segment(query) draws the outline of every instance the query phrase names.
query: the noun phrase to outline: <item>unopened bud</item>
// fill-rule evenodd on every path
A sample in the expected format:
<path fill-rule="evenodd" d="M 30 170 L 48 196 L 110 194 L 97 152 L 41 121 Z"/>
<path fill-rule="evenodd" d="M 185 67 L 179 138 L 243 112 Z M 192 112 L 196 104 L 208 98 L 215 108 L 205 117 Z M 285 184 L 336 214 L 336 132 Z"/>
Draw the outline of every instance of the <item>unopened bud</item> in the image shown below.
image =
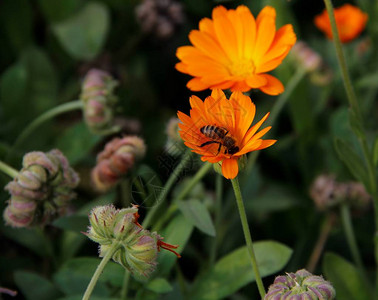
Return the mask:
<path fill-rule="evenodd" d="M 4 212 L 4 218 L 6 223 L 14 227 L 30 227 L 34 225 L 43 225 L 49 222 L 54 218 L 64 214 L 70 200 L 76 196 L 72 190 L 78 185 L 79 181 L 78 176 L 70 166 L 67 160 L 59 150 L 53 150 L 47 153 L 39 152 L 31 152 L 25 155 L 23 159 L 23 167 L 17 176 L 5 188 L 12 195 Z"/>
<path fill-rule="evenodd" d="M 139 216 L 137 206 L 133 206 L 130 208 L 118 210 L 113 205 L 96 207 L 92 210 L 89 217 L 90 225 L 86 234 L 90 239 L 100 244 L 99 253 L 100 257 L 104 256 L 112 249 L 115 242 L 118 246 L 114 251 L 112 257 L 114 261 L 120 264 L 134 274 L 135 273 L 142 275 L 147 276 L 155 270 L 157 254 L 161 248 L 167 249 L 179 256 L 173 249 L 178 247 L 162 242 L 162 237 L 155 233 L 152 233 L 142 228 L 138 221 Z"/>
<path fill-rule="evenodd" d="M 330 300 L 335 299 L 336 295 L 335 290 L 329 281 L 324 280 L 322 276 L 317 276 L 312 274 L 303 268 L 295 273 L 288 273 L 284 276 L 278 276 L 269 288 L 267 293 L 264 298 L 264 300 L 312 300 L 317 300 L 321 299 L 326 300 Z"/>
<path fill-rule="evenodd" d="M 121 177 L 127 174 L 134 165 L 136 160 L 139 160 L 144 157 L 146 151 L 146 147 L 143 140 L 135 136 L 130 136 L 122 138 L 115 138 L 106 145 L 104 150 L 97 156 L 97 165 L 91 172 L 92 181 L 97 190 L 101 191 L 105 191 L 117 184 Z"/>
<path fill-rule="evenodd" d="M 96 69 L 92 69 L 87 74 L 83 83 L 82 92 L 80 97 L 84 103 L 84 107 L 83 112 L 86 123 L 92 132 L 100 134 L 113 129 L 114 109 L 117 102 L 117 99 L 113 93 L 116 86 L 119 83 L 111 77 L 111 75 L 106 72 Z"/>
<path fill-rule="evenodd" d="M 297 41 L 291 50 L 291 54 L 299 64 L 301 64 L 307 71 L 311 72 L 317 70 L 323 63 L 323 61 L 320 55 L 311 48 L 305 42 L 301 41 Z"/>
<path fill-rule="evenodd" d="M 165 147 L 165 151 L 170 155 L 176 157 L 180 156 L 185 152 L 186 148 L 179 134 L 179 129 L 178 125 L 180 122 L 179 118 L 174 117 L 169 120 L 169 121 L 166 128 L 167 140 Z"/>

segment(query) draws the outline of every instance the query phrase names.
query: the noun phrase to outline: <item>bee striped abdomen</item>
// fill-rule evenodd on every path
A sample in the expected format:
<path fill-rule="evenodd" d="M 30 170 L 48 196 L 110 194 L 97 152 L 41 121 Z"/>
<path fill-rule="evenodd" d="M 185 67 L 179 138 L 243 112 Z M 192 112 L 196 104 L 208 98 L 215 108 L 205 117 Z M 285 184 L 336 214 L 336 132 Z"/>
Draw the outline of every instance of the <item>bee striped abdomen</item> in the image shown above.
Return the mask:
<path fill-rule="evenodd" d="M 223 140 L 228 131 L 225 128 L 219 127 L 212 125 L 207 125 L 203 127 L 200 130 L 203 135 L 211 139 L 216 140 Z"/>

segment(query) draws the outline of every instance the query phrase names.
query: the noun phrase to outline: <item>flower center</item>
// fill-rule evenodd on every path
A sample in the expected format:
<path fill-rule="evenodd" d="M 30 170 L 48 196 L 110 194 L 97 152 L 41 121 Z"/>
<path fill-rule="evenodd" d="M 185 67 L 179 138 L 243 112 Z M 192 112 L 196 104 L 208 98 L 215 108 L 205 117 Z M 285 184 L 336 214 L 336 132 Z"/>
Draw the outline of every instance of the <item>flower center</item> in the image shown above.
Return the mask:
<path fill-rule="evenodd" d="M 239 59 L 241 60 L 234 61 L 229 68 L 230 72 L 233 76 L 243 77 L 247 77 L 250 75 L 254 74 L 255 70 L 255 66 L 252 60 L 244 59 Z"/>

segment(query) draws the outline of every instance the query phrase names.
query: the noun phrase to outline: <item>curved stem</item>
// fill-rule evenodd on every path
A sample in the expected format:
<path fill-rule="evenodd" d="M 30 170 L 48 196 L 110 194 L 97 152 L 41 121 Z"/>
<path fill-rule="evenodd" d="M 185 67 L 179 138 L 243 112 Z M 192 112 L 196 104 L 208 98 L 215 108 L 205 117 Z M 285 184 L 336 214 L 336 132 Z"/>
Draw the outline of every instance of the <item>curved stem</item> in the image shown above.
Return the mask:
<path fill-rule="evenodd" d="M 259 271 L 255 254 L 254 252 L 252 240 L 248 224 L 248 222 L 243 201 L 239 184 L 237 177 L 231 180 L 234 191 L 237 204 L 242 225 L 244 235 L 246 242 L 247 247 L 250 257 L 253 270 L 255 275 L 256 281 L 261 298 L 263 299 L 265 295 L 265 291 L 264 287 Z"/>
<path fill-rule="evenodd" d="M 91 279 L 90 283 L 89 283 L 85 292 L 83 296 L 82 300 L 87 300 L 89 299 L 96 284 L 98 280 L 106 265 L 112 257 L 115 251 L 119 248 L 119 244 L 118 242 L 114 242 L 106 254 L 102 259 Z"/>
<path fill-rule="evenodd" d="M 18 176 L 19 172 L 10 166 L 1 161 L 0 162 L 0 170 L 4 173 L 12 178 L 14 178 Z"/>
<path fill-rule="evenodd" d="M 146 228 L 148 227 L 155 216 L 161 204 L 166 198 L 170 190 L 176 181 L 182 171 L 190 160 L 192 154 L 190 150 L 187 150 L 178 166 L 176 168 L 172 173 L 166 183 L 158 197 L 157 201 L 156 199 L 156 204 L 152 208 L 147 215 L 142 224 L 143 227 Z"/>
<path fill-rule="evenodd" d="M 154 231 L 159 231 L 163 225 L 167 222 L 177 210 L 178 208 L 177 204 L 175 202 L 184 199 L 198 182 L 205 176 L 212 167 L 211 163 L 206 162 L 197 172 L 191 179 L 190 181 L 183 189 L 178 195 L 175 199 L 174 203 L 171 203 L 168 209 L 162 218 L 161 217 L 157 223 L 156 223 L 154 227 Z"/>
<path fill-rule="evenodd" d="M 23 131 L 18 137 L 15 142 L 12 148 L 13 149 L 15 149 L 24 142 L 25 139 L 38 127 L 43 123 L 52 118 L 60 114 L 74 110 L 81 109 L 82 107 L 82 101 L 80 100 L 77 100 L 62 104 L 49 110 L 42 114 L 31 122 Z"/>
<path fill-rule="evenodd" d="M 286 87 L 285 92 L 280 95 L 277 100 L 273 106 L 269 117 L 266 124 L 269 126 L 273 126 L 278 116 L 287 102 L 289 98 L 297 86 L 307 73 L 307 70 L 302 67 L 299 67 L 291 78 Z M 254 152 L 249 155 L 248 160 L 246 167 L 246 174 L 252 169 L 255 162 L 259 154 L 259 150 Z"/>
<path fill-rule="evenodd" d="M 351 219 L 349 207 L 347 204 L 343 203 L 340 206 L 340 210 L 342 222 L 344 229 L 347 241 L 354 261 L 363 279 L 368 283 L 368 277 L 366 274 L 358 247 L 355 236 Z"/>
<path fill-rule="evenodd" d="M 310 273 L 314 272 L 317 264 L 322 253 L 327 240 L 335 222 L 335 214 L 331 213 L 328 213 L 322 225 L 322 227 L 318 238 L 307 265 L 306 268 Z"/>

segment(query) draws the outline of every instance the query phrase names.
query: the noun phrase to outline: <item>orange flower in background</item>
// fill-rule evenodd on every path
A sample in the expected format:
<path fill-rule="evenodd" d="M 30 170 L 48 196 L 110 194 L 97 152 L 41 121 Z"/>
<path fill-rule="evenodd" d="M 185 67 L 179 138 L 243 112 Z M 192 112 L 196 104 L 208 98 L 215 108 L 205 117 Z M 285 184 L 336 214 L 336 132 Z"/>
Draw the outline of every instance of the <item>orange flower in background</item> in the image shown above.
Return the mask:
<path fill-rule="evenodd" d="M 193 91 L 199 91 L 211 88 L 228 89 L 245 92 L 253 88 L 259 89 L 268 95 L 276 95 L 285 91 L 282 83 L 276 78 L 265 73 L 277 68 L 280 64 L 296 41 L 296 36 L 291 25 L 286 25 L 277 30 L 275 24 L 276 12 L 273 7 L 267 6 L 261 11 L 256 20 L 250 11 L 246 6 L 241 5 L 235 9 L 228 10 L 222 6 L 214 8 L 212 14 L 212 19 L 206 18 L 202 19 L 199 24 L 199 30 L 192 30 L 189 35 L 189 39 L 193 45 L 178 47 L 176 55 L 182 61 L 176 64 L 176 69 L 181 72 L 195 77 L 188 82 L 187 87 Z"/>
<path fill-rule="evenodd" d="M 240 92 L 234 92 L 228 101 L 223 91 L 214 88 L 211 95 L 203 101 L 194 95 L 190 99 L 191 108 L 189 116 L 179 111 L 178 116 L 182 123 L 179 123 L 180 135 L 186 145 L 194 152 L 202 155 L 201 160 L 213 163 L 221 163 L 223 176 L 231 180 L 238 175 L 238 159 L 243 155 L 249 152 L 266 148 L 274 144 L 277 140 L 262 140 L 261 137 L 270 130 L 270 126 L 256 133 L 259 128 L 269 115 L 269 112 L 257 123 L 250 128 L 255 115 L 256 108 L 251 99 Z"/>
<path fill-rule="evenodd" d="M 356 38 L 365 28 L 368 17 L 368 15 L 360 10 L 359 8 L 349 4 L 346 4 L 342 6 L 334 9 L 334 13 L 337 27 L 341 42 L 345 43 L 350 41 Z M 323 12 L 315 17 L 314 21 L 317 28 L 324 32 L 329 39 L 332 39 L 333 36 L 329 17 L 326 8 Z"/>

